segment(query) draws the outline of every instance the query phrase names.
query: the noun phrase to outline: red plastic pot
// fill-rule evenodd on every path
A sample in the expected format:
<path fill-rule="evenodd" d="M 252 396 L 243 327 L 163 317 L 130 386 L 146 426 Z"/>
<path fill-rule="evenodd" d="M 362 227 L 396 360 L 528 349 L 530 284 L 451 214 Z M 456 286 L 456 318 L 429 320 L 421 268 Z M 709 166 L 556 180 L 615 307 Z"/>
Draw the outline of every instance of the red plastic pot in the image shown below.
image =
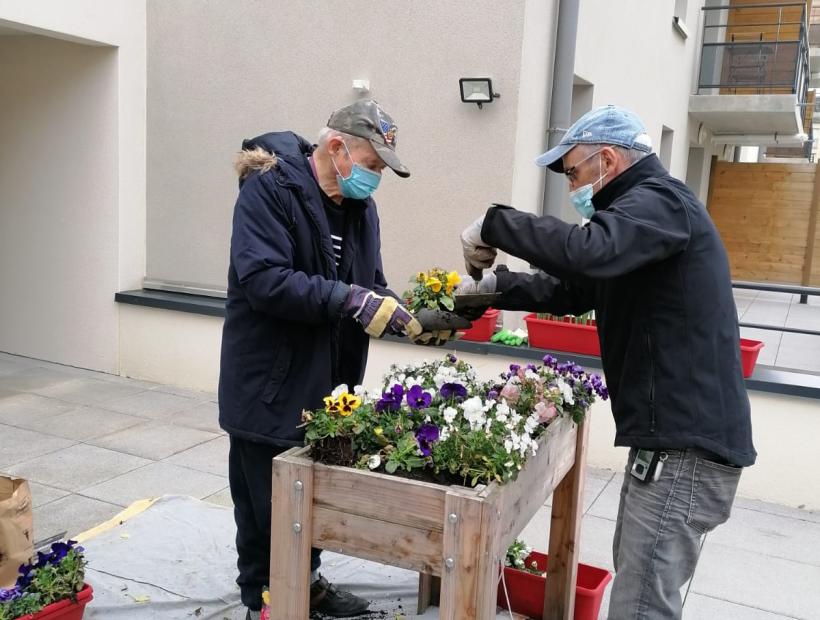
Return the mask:
<path fill-rule="evenodd" d="M 497 320 L 500 311 L 496 309 L 488 309 L 481 317 L 473 322 L 471 328 L 463 331 L 462 340 L 485 342 L 490 341 L 494 333 Z"/>
<path fill-rule="evenodd" d="M 600 344 L 598 339 L 597 328 L 593 325 L 589 325 L 549 319 L 540 319 L 534 314 L 530 314 L 524 317 L 527 324 L 528 342 L 531 347 L 583 354 L 600 356 Z"/>
<path fill-rule="evenodd" d="M 509 597 L 509 601 L 504 592 L 504 583 L 499 582 L 497 600 L 498 605 L 517 613 L 540 620 L 543 612 L 546 578 L 536 574 L 507 567 L 504 570 L 504 579 Z M 612 579 L 611 573 L 604 569 L 579 563 L 578 567 L 575 602 L 574 620 L 597 620 L 606 586 Z M 539 571 L 547 571 L 548 555 L 533 551 L 526 560 L 527 566 L 535 561 Z"/>
<path fill-rule="evenodd" d="M 746 378 L 750 377 L 753 373 L 756 362 L 760 351 L 764 345 L 764 343 L 760 341 L 742 338 L 740 340 L 741 357 L 743 377 Z"/>
<path fill-rule="evenodd" d="M 15 620 L 81 620 L 84 614 L 86 605 L 93 599 L 93 588 L 88 584 L 84 584 L 83 589 L 78 593 L 76 603 L 70 599 L 64 599 L 48 605 L 36 614 L 28 614 Z"/>

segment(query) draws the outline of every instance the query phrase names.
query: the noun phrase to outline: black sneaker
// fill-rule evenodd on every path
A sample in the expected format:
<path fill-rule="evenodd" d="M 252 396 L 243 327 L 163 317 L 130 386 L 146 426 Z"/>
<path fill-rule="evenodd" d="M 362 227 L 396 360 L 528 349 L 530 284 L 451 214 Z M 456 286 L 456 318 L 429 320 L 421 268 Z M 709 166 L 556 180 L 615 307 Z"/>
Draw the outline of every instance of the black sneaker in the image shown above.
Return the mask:
<path fill-rule="evenodd" d="M 318 579 L 310 585 L 310 611 L 317 611 L 328 616 L 339 618 L 344 618 L 356 616 L 367 611 L 369 607 L 369 602 L 350 593 L 339 590 L 320 575 Z"/>

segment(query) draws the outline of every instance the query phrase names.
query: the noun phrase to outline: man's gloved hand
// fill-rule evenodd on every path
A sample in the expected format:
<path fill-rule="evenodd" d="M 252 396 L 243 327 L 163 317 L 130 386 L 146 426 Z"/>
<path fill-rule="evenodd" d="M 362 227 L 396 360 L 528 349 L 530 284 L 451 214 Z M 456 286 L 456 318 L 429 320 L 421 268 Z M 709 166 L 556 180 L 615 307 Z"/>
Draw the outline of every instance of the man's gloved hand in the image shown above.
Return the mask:
<path fill-rule="evenodd" d="M 422 328 L 422 333 L 412 341 L 417 344 L 439 346 L 459 337 L 456 331 L 468 329 L 472 326 L 470 321 L 452 312 L 441 310 L 421 309 L 416 316 Z"/>
<path fill-rule="evenodd" d="M 408 310 L 392 297 L 381 296 L 370 290 L 356 285 L 351 285 L 348 297 L 343 307 L 343 312 L 358 321 L 362 326 L 367 334 L 373 337 L 380 338 L 385 334 L 406 336 L 415 341 L 422 333 L 422 326 L 412 315 Z"/>
<path fill-rule="evenodd" d="M 484 216 L 482 216 L 465 229 L 462 233 L 461 238 L 466 267 L 469 275 L 476 280 L 481 280 L 483 275 L 483 270 L 491 267 L 493 264 L 497 255 L 497 250 L 485 244 L 481 237 L 481 232 L 484 220 Z"/>
<path fill-rule="evenodd" d="M 455 290 L 454 294 L 456 298 L 461 295 L 476 294 L 491 294 L 496 292 L 497 284 L 497 278 L 495 273 L 491 273 L 485 274 L 481 280 L 476 281 L 467 276 L 463 276 L 460 283 Z"/>
<path fill-rule="evenodd" d="M 457 300 L 460 295 L 485 294 L 492 294 L 496 292 L 497 284 L 497 278 L 495 273 L 491 272 L 483 276 L 480 281 L 476 281 L 468 276 L 462 277 L 462 281 L 455 290 L 454 295 Z M 474 321 L 483 316 L 490 306 L 489 304 L 485 305 L 458 308 L 458 302 L 456 302 L 457 308 L 455 311 L 458 315 L 463 317 L 470 321 Z"/>

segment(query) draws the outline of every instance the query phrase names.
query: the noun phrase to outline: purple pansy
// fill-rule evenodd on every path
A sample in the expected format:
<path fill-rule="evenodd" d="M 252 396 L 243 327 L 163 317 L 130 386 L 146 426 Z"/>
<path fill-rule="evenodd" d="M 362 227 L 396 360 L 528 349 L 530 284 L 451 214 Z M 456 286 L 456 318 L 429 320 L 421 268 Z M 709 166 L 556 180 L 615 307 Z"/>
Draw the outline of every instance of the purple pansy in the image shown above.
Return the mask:
<path fill-rule="evenodd" d="M 404 394 L 404 387 L 400 384 L 394 384 L 391 389 L 383 393 L 382 396 L 375 406 L 376 412 L 383 412 L 387 410 L 392 411 L 396 411 L 400 408 Z"/>
<path fill-rule="evenodd" d="M 424 423 L 416 430 L 416 438 L 418 442 L 420 450 L 423 456 L 430 456 L 432 448 L 432 444 L 439 440 L 439 429 L 435 424 Z"/>
<path fill-rule="evenodd" d="M 444 383 L 440 389 L 440 394 L 444 400 L 449 400 L 454 399 L 458 402 L 462 402 L 467 396 L 468 392 L 466 387 L 458 383 L 451 382 L 453 383 Z"/>
<path fill-rule="evenodd" d="M 432 401 L 432 396 L 419 385 L 414 385 L 408 390 L 406 397 L 407 403 L 411 408 L 418 409 L 429 407 Z"/>
<path fill-rule="evenodd" d="M 447 359 L 451 364 L 455 364 L 457 361 L 457 357 L 453 354 L 448 354 Z"/>

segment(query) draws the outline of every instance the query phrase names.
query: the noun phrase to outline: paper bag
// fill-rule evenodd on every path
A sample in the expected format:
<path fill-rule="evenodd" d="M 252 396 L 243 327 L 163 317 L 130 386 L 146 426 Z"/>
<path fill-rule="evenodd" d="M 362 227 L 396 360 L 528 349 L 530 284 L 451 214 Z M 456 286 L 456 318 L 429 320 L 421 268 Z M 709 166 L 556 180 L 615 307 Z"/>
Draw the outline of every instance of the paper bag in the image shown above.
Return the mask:
<path fill-rule="evenodd" d="M 7 477 L 0 475 L 0 588 L 11 588 L 16 581 L 20 565 L 28 562 L 33 554 L 33 522 L 31 493 L 27 480 Z"/>

